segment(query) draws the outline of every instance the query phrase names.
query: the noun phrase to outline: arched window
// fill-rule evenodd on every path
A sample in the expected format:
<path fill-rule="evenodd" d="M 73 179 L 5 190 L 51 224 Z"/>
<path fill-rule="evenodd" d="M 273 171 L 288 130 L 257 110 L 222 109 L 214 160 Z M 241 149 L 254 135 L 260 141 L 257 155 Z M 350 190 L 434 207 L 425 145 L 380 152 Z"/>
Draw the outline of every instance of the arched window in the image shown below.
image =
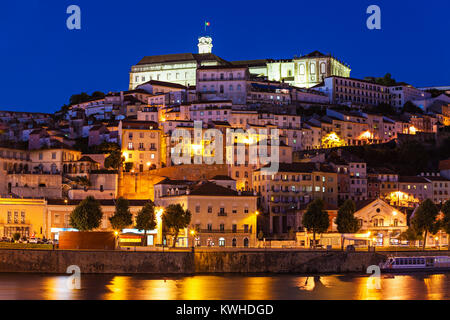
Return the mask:
<path fill-rule="evenodd" d="M 326 64 L 324 63 L 322 63 L 320 67 L 321 73 L 324 74 L 326 73 Z"/>
<path fill-rule="evenodd" d="M 237 86 L 237 91 L 241 91 L 241 86 L 239 83 Z"/>
<path fill-rule="evenodd" d="M 316 73 L 316 68 L 315 63 L 312 63 L 310 67 L 311 71 L 311 73 Z"/>
<path fill-rule="evenodd" d="M 249 242 L 248 238 L 245 238 L 244 241 L 244 247 L 247 248 L 249 247 Z"/>
<path fill-rule="evenodd" d="M 219 238 L 219 247 L 225 247 L 225 238 Z"/>
<path fill-rule="evenodd" d="M 237 242 L 236 238 L 233 238 L 232 243 L 232 247 L 236 247 L 237 246 Z"/>
<path fill-rule="evenodd" d="M 233 85 L 229 85 L 229 91 L 232 92 L 233 90 Z"/>
<path fill-rule="evenodd" d="M 304 75 L 305 73 L 305 66 L 302 64 L 301 63 L 299 70 L 300 75 Z"/>

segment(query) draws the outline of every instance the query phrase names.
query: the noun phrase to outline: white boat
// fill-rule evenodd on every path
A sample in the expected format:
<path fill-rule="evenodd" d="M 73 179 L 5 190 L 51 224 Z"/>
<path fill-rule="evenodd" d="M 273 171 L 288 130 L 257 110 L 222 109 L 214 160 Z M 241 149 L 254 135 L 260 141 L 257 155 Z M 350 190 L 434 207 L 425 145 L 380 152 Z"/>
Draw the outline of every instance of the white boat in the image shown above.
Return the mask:
<path fill-rule="evenodd" d="M 413 256 L 411 257 L 389 257 L 386 262 L 380 264 L 380 267 L 383 272 L 403 272 L 426 271 L 445 271 L 450 270 L 450 256 Z"/>

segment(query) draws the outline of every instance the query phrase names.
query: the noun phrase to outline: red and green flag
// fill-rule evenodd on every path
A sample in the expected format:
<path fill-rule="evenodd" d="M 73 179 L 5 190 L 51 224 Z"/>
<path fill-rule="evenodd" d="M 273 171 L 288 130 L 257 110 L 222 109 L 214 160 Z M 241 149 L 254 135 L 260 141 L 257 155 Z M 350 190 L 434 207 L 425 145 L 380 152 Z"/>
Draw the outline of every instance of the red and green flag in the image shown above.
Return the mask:
<path fill-rule="evenodd" d="M 210 22 L 205 22 L 205 27 L 209 27 L 211 25 Z"/>

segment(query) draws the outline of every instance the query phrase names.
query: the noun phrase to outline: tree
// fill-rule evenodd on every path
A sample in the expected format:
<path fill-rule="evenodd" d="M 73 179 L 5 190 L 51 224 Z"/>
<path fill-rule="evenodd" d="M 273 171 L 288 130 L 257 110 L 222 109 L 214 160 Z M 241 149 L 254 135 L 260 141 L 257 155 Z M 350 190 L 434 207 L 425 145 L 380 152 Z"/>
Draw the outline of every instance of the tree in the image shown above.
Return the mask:
<path fill-rule="evenodd" d="M 262 241 L 264 238 L 264 234 L 262 230 L 260 230 L 258 234 L 258 240 Z"/>
<path fill-rule="evenodd" d="M 359 230 L 359 226 L 358 219 L 354 218 L 354 213 L 356 209 L 355 203 L 351 200 L 346 200 L 339 209 L 336 220 L 337 228 L 339 233 L 355 233 Z"/>
<path fill-rule="evenodd" d="M 422 235 L 417 233 L 413 228 L 409 227 L 406 231 L 400 234 L 399 239 L 402 240 L 414 241 L 423 240 L 423 239 Z"/>
<path fill-rule="evenodd" d="M 71 214 L 70 219 L 70 223 L 72 227 L 77 229 L 80 231 L 90 231 L 99 227 L 102 219 L 103 215 L 99 202 L 92 196 L 88 196 L 75 208 Z"/>
<path fill-rule="evenodd" d="M 155 229 L 157 225 L 155 213 L 155 207 L 153 202 L 149 201 L 138 213 L 136 217 L 136 227 L 139 231 L 144 230 L 144 241 L 145 247 L 147 244 L 147 230 L 153 230 Z"/>
<path fill-rule="evenodd" d="M 73 179 L 72 184 L 78 186 L 83 187 L 81 188 L 86 189 L 90 187 L 91 187 L 91 183 L 89 179 L 85 176 L 78 176 Z"/>
<path fill-rule="evenodd" d="M 13 240 L 15 241 L 19 241 L 21 236 L 20 233 L 14 233 L 12 236 Z"/>
<path fill-rule="evenodd" d="M 443 231 L 444 231 L 448 234 L 450 234 L 450 200 L 449 200 L 445 202 L 441 210 L 443 214 L 443 217 L 441 225 Z"/>
<path fill-rule="evenodd" d="M 313 247 L 316 248 L 316 233 L 322 233 L 328 230 L 329 224 L 329 218 L 328 214 L 324 209 L 324 202 L 320 199 L 316 199 L 308 205 L 306 212 L 303 216 L 302 223 L 303 225 L 308 231 L 313 232 Z"/>
<path fill-rule="evenodd" d="M 128 200 L 121 197 L 119 197 L 116 202 L 115 208 L 115 212 L 113 216 L 109 218 L 112 228 L 117 231 L 124 229 L 129 226 L 133 223 L 132 219 L 132 215 L 130 211 L 129 204 Z"/>
<path fill-rule="evenodd" d="M 190 224 L 191 218 L 191 214 L 189 210 L 184 210 L 180 204 L 172 204 L 167 207 L 163 216 L 163 223 L 165 228 L 172 230 L 174 234 L 173 247 L 175 247 L 180 229 L 186 228 Z"/>
<path fill-rule="evenodd" d="M 106 169 L 113 168 L 111 169 L 119 170 L 123 165 L 123 161 L 124 163 L 125 159 L 122 155 L 121 149 L 119 145 L 115 143 L 104 142 L 95 148 L 95 152 L 105 154 L 109 154 L 105 159 L 105 160 L 104 164 Z"/>
<path fill-rule="evenodd" d="M 422 202 L 415 212 L 413 217 L 411 220 L 411 225 L 415 232 L 419 234 L 424 234 L 423 239 L 423 250 L 425 250 L 427 237 L 428 233 L 435 234 L 439 229 L 439 223 L 437 220 L 437 218 L 439 211 L 436 205 L 435 205 L 431 199 L 427 199 Z"/>

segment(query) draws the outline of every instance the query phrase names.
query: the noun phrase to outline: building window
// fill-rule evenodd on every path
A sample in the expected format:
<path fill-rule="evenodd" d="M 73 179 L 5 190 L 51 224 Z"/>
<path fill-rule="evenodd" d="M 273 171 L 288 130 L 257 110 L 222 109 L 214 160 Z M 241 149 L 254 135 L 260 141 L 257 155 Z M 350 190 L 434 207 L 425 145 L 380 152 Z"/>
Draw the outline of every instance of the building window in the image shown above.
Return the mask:
<path fill-rule="evenodd" d="M 25 224 L 25 212 L 21 212 L 21 224 Z"/>
<path fill-rule="evenodd" d="M 219 247 L 225 247 L 225 239 L 224 238 L 220 238 L 219 241 Z"/>

